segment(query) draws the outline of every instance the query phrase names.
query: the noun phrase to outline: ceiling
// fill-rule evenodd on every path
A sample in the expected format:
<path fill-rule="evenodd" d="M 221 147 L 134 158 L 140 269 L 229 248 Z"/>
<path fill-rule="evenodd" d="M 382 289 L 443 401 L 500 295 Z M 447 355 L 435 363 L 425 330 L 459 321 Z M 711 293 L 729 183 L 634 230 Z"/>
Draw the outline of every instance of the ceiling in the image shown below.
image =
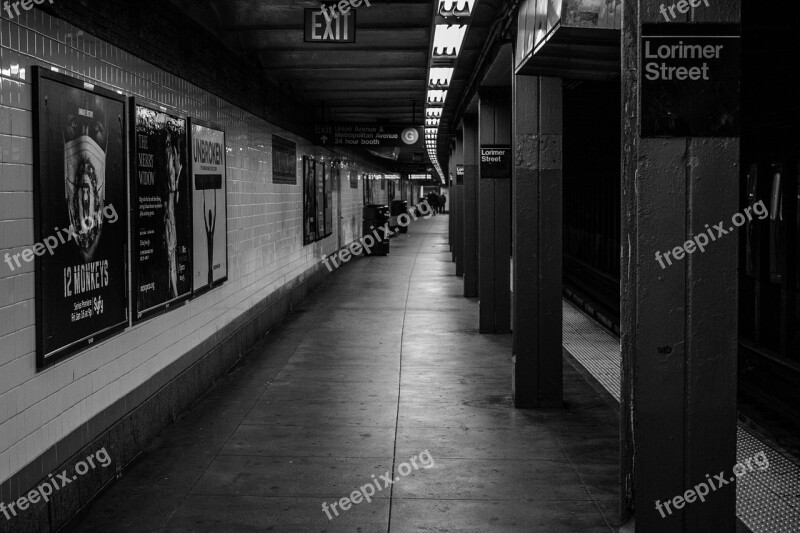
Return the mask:
<path fill-rule="evenodd" d="M 428 70 L 435 0 L 371 0 L 369 8 L 364 2 L 357 10 L 356 42 L 336 44 L 304 42 L 304 10 L 309 7 L 320 11 L 320 2 L 312 0 L 171 0 L 175 4 L 214 34 L 234 52 L 246 57 L 261 70 L 265 78 L 274 82 L 298 100 L 309 105 L 320 122 L 330 121 L 364 123 L 423 124 Z M 403 148 L 397 157 L 400 164 L 418 173 L 431 165 L 423 146 L 416 150 Z"/>

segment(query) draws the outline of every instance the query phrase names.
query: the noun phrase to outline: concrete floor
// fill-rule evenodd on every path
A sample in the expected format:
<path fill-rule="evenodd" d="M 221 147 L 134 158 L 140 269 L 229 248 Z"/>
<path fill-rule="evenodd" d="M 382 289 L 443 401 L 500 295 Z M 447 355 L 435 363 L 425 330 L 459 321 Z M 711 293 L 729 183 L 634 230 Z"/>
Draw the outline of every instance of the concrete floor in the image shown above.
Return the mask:
<path fill-rule="evenodd" d="M 119 531 L 440 532 L 581 532 L 614 531 L 618 498 L 618 420 L 612 409 L 566 364 L 564 410 L 514 410 L 510 398 L 510 335 L 478 335 L 478 300 L 463 298 L 447 243 L 447 215 L 412 223 L 409 233 L 392 239 L 390 256 L 358 259 L 343 267 L 280 326 L 264 338 L 244 360 L 149 446 L 140 459 L 93 505 L 75 531 Z M 322 508 L 391 471 L 397 482 L 329 521 Z M 400 477 L 398 467 L 427 449 L 435 465 Z"/>

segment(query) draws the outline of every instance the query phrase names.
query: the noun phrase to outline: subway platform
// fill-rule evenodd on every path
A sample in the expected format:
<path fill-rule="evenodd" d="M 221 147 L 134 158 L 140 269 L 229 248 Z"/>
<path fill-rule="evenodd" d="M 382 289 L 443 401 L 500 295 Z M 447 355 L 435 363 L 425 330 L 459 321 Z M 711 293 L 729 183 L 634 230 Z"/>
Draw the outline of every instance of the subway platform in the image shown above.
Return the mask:
<path fill-rule="evenodd" d="M 612 408 L 566 363 L 564 409 L 513 409 L 510 396 L 510 335 L 481 335 L 476 332 L 478 301 L 464 298 L 447 248 L 447 215 L 413 223 L 408 234 L 392 238 L 390 255 L 355 259 L 343 267 L 264 338 L 222 379 L 152 443 L 115 483 L 91 505 L 73 531 L 142 531 L 419 532 L 584 532 L 614 531 L 618 514 L 618 419 Z M 322 509 L 388 473 L 398 480 L 372 497 L 329 519 Z M 401 476 L 397 467 L 426 451 L 434 464 Z"/>

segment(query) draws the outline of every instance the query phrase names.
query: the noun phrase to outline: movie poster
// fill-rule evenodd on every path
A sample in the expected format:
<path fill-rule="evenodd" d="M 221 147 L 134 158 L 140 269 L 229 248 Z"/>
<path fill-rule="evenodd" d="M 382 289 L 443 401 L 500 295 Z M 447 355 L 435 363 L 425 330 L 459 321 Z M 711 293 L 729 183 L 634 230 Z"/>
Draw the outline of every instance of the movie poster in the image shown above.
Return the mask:
<path fill-rule="evenodd" d="M 316 164 L 314 160 L 307 156 L 303 156 L 303 225 L 304 245 L 314 243 L 317 239 L 316 206 Z"/>
<path fill-rule="evenodd" d="M 125 98 L 114 92 L 34 66 L 34 101 L 35 199 L 35 245 L 21 253 L 23 261 L 35 255 L 37 348 L 37 367 L 42 368 L 93 343 L 102 337 L 124 328 L 127 323 L 127 195 L 125 153 Z"/>
<path fill-rule="evenodd" d="M 317 163 L 317 170 L 316 174 L 317 180 L 316 209 L 317 233 L 317 239 L 320 240 L 326 236 L 325 221 L 325 204 L 326 202 L 325 193 L 327 174 L 327 169 L 325 163 Z"/>
<path fill-rule="evenodd" d="M 224 282 L 227 278 L 227 230 L 225 133 L 218 127 L 203 124 L 192 118 L 190 122 L 191 131 L 190 148 L 191 146 L 193 206 L 193 269 L 194 273 L 193 288 L 195 293 Z"/>
<path fill-rule="evenodd" d="M 339 182 L 340 176 L 340 169 L 333 165 L 332 165 L 326 184 L 325 224 L 326 231 L 325 235 L 326 237 L 331 235 L 333 231 L 333 190 Z"/>
<path fill-rule="evenodd" d="M 133 275 L 136 306 L 135 315 L 136 320 L 166 307 L 190 295 L 192 288 L 192 231 L 191 191 L 187 161 L 187 138 L 186 119 L 167 113 L 165 109 L 158 110 L 134 103 L 131 115 L 135 121 L 132 143 L 133 163 L 131 204 L 133 221 Z"/>

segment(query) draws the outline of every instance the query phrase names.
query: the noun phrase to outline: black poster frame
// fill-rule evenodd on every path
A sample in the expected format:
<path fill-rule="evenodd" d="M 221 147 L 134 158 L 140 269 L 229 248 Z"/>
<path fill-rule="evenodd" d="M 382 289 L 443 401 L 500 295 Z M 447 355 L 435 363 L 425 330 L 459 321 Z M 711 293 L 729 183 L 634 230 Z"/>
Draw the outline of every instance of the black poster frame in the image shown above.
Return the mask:
<path fill-rule="evenodd" d="M 192 117 L 188 117 L 187 124 L 187 141 L 189 144 L 189 150 L 187 154 L 187 160 L 188 162 L 190 179 L 194 184 L 194 176 L 192 168 L 194 152 L 194 147 L 192 129 L 194 125 L 216 130 L 222 133 L 223 141 L 223 155 L 224 159 L 222 180 L 224 185 L 224 197 L 223 220 L 225 224 L 225 243 L 226 271 L 223 277 L 211 283 L 199 288 L 195 287 L 193 281 L 191 294 L 193 298 L 216 288 L 227 282 L 229 278 L 230 264 L 228 226 L 228 199 L 227 176 L 227 135 L 225 130 L 221 125 Z M 192 221 L 194 224 L 194 211 L 196 207 L 192 195 L 191 206 Z M 192 237 L 192 254 L 194 254 L 195 243 Z M 218 215 L 215 224 L 220 220 Z M 192 193 L 195 188 L 191 187 Z M 193 273 L 194 271 L 194 260 L 193 262 Z"/>
<path fill-rule="evenodd" d="M 138 180 L 137 135 L 137 107 L 141 107 L 179 119 L 184 121 L 185 132 L 183 150 L 186 155 L 187 183 L 191 174 L 189 155 L 189 115 L 176 109 L 167 107 L 147 99 L 136 97 L 129 97 L 129 122 L 130 184 L 129 201 L 131 222 L 130 226 L 131 238 L 131 278 L 132 296 L 130 300 L 131 309 L 130 314 L 134 323 L 140 322 L 167 312 L 172 309 L 189 301 L 193 296 L 193 232 L 191 226 L 193 209 L 192 202 L 192 194 L 187 194 L 189 206 L 189 216 L 190 222 L 188 236 L 190 267 L 189 275 L 190 285 L 187 292 L 174 298 L 138 312 L 139 297 L 138 293 L 137 260 L 140 251 L 138 213 L 139 205 L 137 184 Z"/>
<path fill-rule="evenodd" d="M 326 164 L 319 160 L 316 164 L 316 190 L 315 188 L 316 198 L 315 205 L 316 209 L 317 241 L 324 239 L 327 231 L 325 222 L 326 184 L 328 173 Z"/>
<path fill-rule="evenodd" d="M 33 150 L 33 197 L 34 219 L 34 243 L 42 243 L 46 236 L 52 236 L 53 228 L 47 226 L 47 232 L 43 231 L 43 212 L 52 209 L 41 204 L 44 200 L 43 171 L 44 158 L 42 138 L 46 117 L 42 107 L 47 99 L 43 93 L 45 80 L 65 86 L 69 89 L 76 89 L 120 104 L 122 109 L 120 117 L 121 125 L 121 188 L 126 204 L 116 211 L 118 218 L 114 224 L 121 224 L 126 238 L 121 256 L 123 268 L 121 293 L 122 303 L 122 315 L 119 320 L 109 326 L 66 344 L 57 349 L 45 354 L 44 339 L 44 277 L 42 257 L 36 256 L 34 266 L 35 294 L 36 365 L 37 371 L 43 370 L 68 357 L 76 355 L 85 350 L 98 341 L 106 339 L 124 330 L 129 325 L 129 283 L 128 278 L 129 260 L 127 237 L 129 233 L 129 220 L 127 216 L 128 196 L 128 174 L 126 162 L 127 136 L 127 98 L 111 89 L 56 72 L 34 64 L 32 70 Z"/>
<path fill-rule="evenodd" d="M 313 157 L 303 155 L 303 195 L 302 199 L 303 209 L 302 229 L 304 246 L 311 244 L 317 241 L 316 204 L 316 166 Z"/>
<path fill-rule="evenodd" d="M 272 175 L 274 184 L 293 185 L 297 185 L 297 166 L 296 162 L 297 154 L 297 143 L 274 134 L 272 136 L 272 154 L 273 162 L 272 167 L 273 171 Z M 291 176 L 288 168 L 282 169 L 280 158 L 278 156 L 281 151 L 290 155 L 291 165 Z"/>
<path fill-rule="evenodd" d="M 325 226 L 326 230 L 325 237 L 330 237 L 333 233 L 333 189 L 339 184 L 341 175 L 341 170 L 335 163 L 330 165 L 330 171 L 325 186 Z"/>

